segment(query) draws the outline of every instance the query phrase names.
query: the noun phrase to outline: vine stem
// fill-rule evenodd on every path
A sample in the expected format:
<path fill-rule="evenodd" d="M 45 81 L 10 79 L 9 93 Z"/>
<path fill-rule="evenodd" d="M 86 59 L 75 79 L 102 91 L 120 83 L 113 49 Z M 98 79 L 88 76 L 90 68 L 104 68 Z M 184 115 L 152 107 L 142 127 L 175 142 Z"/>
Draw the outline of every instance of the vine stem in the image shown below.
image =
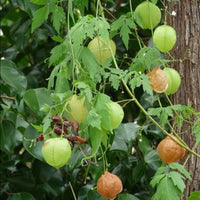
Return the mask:
<path fill-rule="evenodd" d="M 149 120 L 159 128 L 164 134 L 168 136 L 175 142 L 192 154 L 196 156 L 196 157 L 200 159 L 200 155 L 196 153 L 196 152 L 191 149 L 178 138 L 176 136 L 177 140 L 172 137 L 172 135 L 167 132 L 159 123 L 155 121 L 143 107 L 140 103 L 135 97 L 133 93 L 131 91 L 126 83 L 122 77 L 121 81 L 125 89 L 129 95 L 133 100 L 136 104 L 146 116 Z M 111 51 L 113 61 L 116 68 L 117 69 L 119 69 L 118 65 L 115 58 L 114 54 L 110 45 L 109 46 L 109 47 Z"/>
<path fill-rule="evenodd" d="M 71 182 L 69 182 L 69 185 L 73 195 L 74 199 L 75 200 L 77 200 L 74 190 L 72 186 Z"/>
<path fill-rule="evenodd" d="M 182 140 L 181 142 L 179 137 L 178 139 L 177 137 L 178 141 L 173 138 L 161 125 L 160 127 L 160 124 L 155 121 L 143 107 L 135 97 L 132 93 L 124 80 L 122 78 L 122 82 L 125 88 L 128 93 L 132 98 L 136 104 L 141 110 L 149 119 L 151 121 L 166 135 L 170 137 L 170 138 L 181 146 L 185 149 L 189 151 L 190 153 L 194 155 L 200 159 L 200 155 L 195 152 L 187 146 L 184 144 L 183 144 Z"/>
<path fill-rule="evenodd" d="M 14 97 L 4 96 L 0 96 L 0 98 L 5 99 L 11 100 L 15 101 L 15 98 Z"/>

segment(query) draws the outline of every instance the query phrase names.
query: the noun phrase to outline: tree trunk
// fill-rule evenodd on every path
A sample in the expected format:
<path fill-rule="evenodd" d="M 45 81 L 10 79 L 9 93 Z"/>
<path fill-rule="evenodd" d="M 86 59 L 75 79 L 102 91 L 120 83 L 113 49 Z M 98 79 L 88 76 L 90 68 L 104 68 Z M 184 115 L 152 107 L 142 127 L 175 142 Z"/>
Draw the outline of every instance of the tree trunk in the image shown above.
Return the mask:
<path fill-rule="evenodd" d="M 182 80 L 181 86 L 177 93 L 171 96 L 172 102 L 175 104 L 191 105 L 196 111 L 200 112 L 200 0 L 179 0 L 179 2 L 168 2 L 167 4 L 169 12 L 175 11 L 176 15 L 174 16 L 171 15 L 167 17 L 168 24 L 174 27 L 177 32 L 177 41 L 176 45 L 171 53 L 176 59 L 182 59 L 182 62 L 178 62 L 174 64 L 170 67 L 176 68 L 179 72 L 181 76 Z M 185 194 L 183 198 L 184 199 L 189 196 L 192 191 L 200 190 L 200 160 L 193 156 L 191 156 L 186 165 L 187 170 L 191 173 L 192 181 L 186 179 L 186 185 Z M 181 136 L 191 148 L 194 146 L 194 135 L 191 134 L 191 130 Z M 200 145 L 194 150 L 200 154 Z M 184 127 L 182 131 L 188 130 L 188 127 Z"/>

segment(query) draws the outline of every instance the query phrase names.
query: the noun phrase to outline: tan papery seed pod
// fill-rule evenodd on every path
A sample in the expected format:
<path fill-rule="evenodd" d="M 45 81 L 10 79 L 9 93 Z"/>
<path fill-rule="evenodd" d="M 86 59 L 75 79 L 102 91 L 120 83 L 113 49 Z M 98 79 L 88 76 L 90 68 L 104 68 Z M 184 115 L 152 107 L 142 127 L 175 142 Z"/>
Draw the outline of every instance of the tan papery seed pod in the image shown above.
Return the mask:
<path fill-rule="evenodd" d="M 186 150 L 174 141 L 168 136 L 160 142 L 157 148 L 157 150 L 158 154 L 162 161 L 168 164 L 174 162 L 175 162 L 184 157 L 185 153 Z M 171 135 L 176 141 L 177 139 L 172 133 Z"/>
<path fill-rule="evenodd" d="M 111 173 L 107 171 L 105 171 L 105 173 L 98 179 L 97 184 L 97 192 L 102 196 L 107 199 L 111 200 L 115 199 L 118 194 L 122 191 L 123 187 L 122 183 L 118 176 Z"/>
<path fill-rule="evenodd" d="M 158 66 L 159 67 L 156 67 L 150 72 L 146 74 L 150 77 L 149 80 L 151 82 L 151 86 L 154 91 L 158 93 L 162 93 L 166 91 L 168 87 L 168 79 L 164 71 Z"/>

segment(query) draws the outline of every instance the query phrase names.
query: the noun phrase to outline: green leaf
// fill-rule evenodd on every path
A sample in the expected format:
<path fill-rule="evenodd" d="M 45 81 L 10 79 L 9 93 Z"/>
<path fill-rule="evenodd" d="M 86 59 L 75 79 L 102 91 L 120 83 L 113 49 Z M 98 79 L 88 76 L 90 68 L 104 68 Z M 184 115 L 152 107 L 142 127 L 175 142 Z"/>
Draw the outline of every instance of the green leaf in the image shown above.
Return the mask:
<path fill-rule="evenodd" d="M 109 82 L 110 80 L 111 84 L 115 90 L 119 90 L 118 89 L 120 85 L 121 80 L 119 76 L 115 74 L 111 74 L 109 77 Z"/>
<path fill-rule="evenodd" d="M 26 91 L 24 95 L 24 100 L 25 102 L 35 114 L 41 114 L 40 111 L 41 108 L 46 104 L 51 105 L 52 103 L 52 101 L 50 97 L 50 92 L 45 88 L 38 88 L 36 89 L 31 89 Z"/>
<path fill-rule="evenodd" d="M 97 80 L 94 82 L 100 82 L 101 80 L 101 76 L 100 76 L 102 69 L 98 63 L 92 52 L 87 48 L 83 48 L 81 55 L 81 59 L 83 63 L 84 67 L 89 74 L 92 80 Z"/>
<path fill-rule="evenodd" d="M 69 55 L 68 47 L 65 43 L 61 43 L 63 44 L 58 45 L 52 49 L 50 53 L 51 53 L 51 55 L 49 59 L 49 65 L 50 67 L 53 63 L 54 65 L 64 60 L 64 59 L 67 55 L 68 53 Z"/>
<path fill-rule="evenodd" d="M 47 2 L 47 0 L 31 0 L 31 4 L 32 3 L 39 5 L 45 5 Z"/>
<path fill-rule="evenodd" d="M 1 77 L 4 82 L 15 89 L 17 92 L 21 92 L 25 90 L 27 86 L 27 81 L 26 77 L 21 74 L 17 71 L 15 63 L 9 60 L 2 60 L 0 61 L 1 71 Z"/>
<path fill-rule="evenodd" d="M 24 192 L 20 193 L 17 193 L 9 195 L 9 196 L 8 200 L 35 200 L 35 199 L 32 195 L 32 194 Z"/>
<path fill-rule="evenodd" d="M 140 126 L 135 123 L 126 123 L 124 124 L 120 124 L 115 130 L 115 136 L 111 147 L 110 150 L 115 150 L 128 151 L 128 144 L 133 141 L 137 138 L 137 132 Z"/>
<path fill-rule="evenodd" d="M 200 116 L 198 119 L 198 116 L 196 122 L 195 120 L 192 126 L 192 133 L 195 134 L 196 138 L 195 146 L 197 146 L 200 142 Z"/>
<path fill-rule="evenodd" d="M 54 6 L 54 10 L 52 12 L 52 17 L 53 25 L 57 32 L 58 33 L 59 33 L 60 27 L 62 21 L 65 21 L 66 15 L 65 17 L 65 13 L 62 7 L 58 6 Z"/>
<path fill-rule="evenodd" d="M 88 9 L 88 0 L 83 0 L 85 1 L 81 0 L 78 0 L 74 1 L 74 2 L 76 6 L 77 7 L 78 7 L 80 11 L 82 16 L 84 16 L 85 12 L 85 8 Z"/>
<path fill-rule="evenodd" d="M 160 159 L 156 150 L 151 150 L 145 153 L 147 154 L 144 155 L 144 159 L 145 161 L 152 169 L 157 170 L 161 163 Z"/>
<path fill-rule="evenodd" d="M 97 115 L 98 113 L 100 117 L 101 115 L 101 123 L 102 127 L 106 129 L 107 130 L 111 130 L 111 126 L 109 112 L 108 110 L 107 103 L 111 101 L 109 96 L 108 96 L 104 94 L 99 93 L 96 97 L 94 105 L 95 111 L 96 109 Z"/>
<path fill-rule="evenodd" d="M 33 14 L 33 18 L 31 32 L 32 32 L 37 28 L 46 20 L 47 20 L 49 13 L 49 6 L 48 4 L 40 8 Z"/>
<path fill-rule="evenodd" d="M 140 200 L 138 198 L 131 194 L 125 193 L 123 194 L 119 194 L 118 196 L 118 200 Z"/>
<path fill-rule="evenodd" d="M 131 65 L 130 70 L 136 71 L 140 72 L 138 71 L 144 72 L 146 70 L 150 70 L 151 66 L 158 66 L 169 61 L 162 59 L 160 52 L 155 48 L 147 47 L 143 47 L 137 54 L 133 60 L 132 64 Z"/>
<path fill-rule="evenodd" d="M 124 15 L 121 15 L 120 18 L 119 18 L 112 23 L 111 27 L 111 31 L 115 31 L 119 30 L 120 31 L 120 35 L 122 38 L 122 40 L 126 48 L 127 49 L 128 49 L 129 37 L 130 32 L 131 34 L 131 29 L 137 29 L 136 25 L 132 19 L 131 18 Z"/>
<path fill-rule="evenodd" d="M 12 154 L 14 149 L 16 145 L 17 146 L 20 139 L 20 135 L 16 134 L 15 124 L 11 121 L 7 120 L 3 120 L 1 123 L 0 129 L 1 131 L 0 138 L 1 150 L 8 153 Z"/>
<path fill-rule="evenodd" d="M 169 166 L 172 170 L 173 169 L 177 170 L 181 173 L 187 178 L 191 180 L 191 177 L 189 173 L 184 167 L 184 166 L 178 163 L 174 162 L 175 163 L 170 163 Z"/>
<path fill-rule="evenodd" d="M 181 193 L 179 189 L 174 185 L 171 179 L 167 176 L 165 176 L 159 183 L 157 187 L 156 193 L 153 195 L 152 200 L 162 200 L 160 199 L 169 200 L 177 200 L 181 199 L 179 197 Z"/>
<path fill-rule="evenodd" d="M 99 148 L 101 144 L 102 140 L 103 134 L 107 134 L 105 132 L 96 128 L 90 127 L 89 128 L 89 135 L 92 149 L 91 151 L 91 155 L 87 158 L 85 159 L 88 159 L 94 157 L 96 155 Z"/>
<path fill-rule="evenodd" d="M 101 128 L 101 116 L 100 118 L 99 114 L 97 114 L 95 109 L 91 109 L 93 110 L 90 110 L 88 114 L 86 119 L 86 123 L 90 126 L 94 128 L 96 128 L 100 130 Z"/>
<path fill-rule="evenodd" d="M 183 193 L 183 192 L 185 188 L 185 184 L 183 180 L 184 178 L 180 173 L 173 171 L 172 170 L 169 174 L 169 176 L 172 180 L 175 186 L 177 186 L 182 193 Z"/>
<path fill-rule="evenodd" d="M 143 156 L 149 151 L 152 149 L 150 142 L 146 136 L 142 135 L 141 135 L 138 142 L 138 146 L 143 155 Z"/>
<path fill-rule="evenodd" d="M 73 11 L 73 6 L 72 5 L 74 0 L 68 0 L 68 11 L 73 21 L 73 23 L 75 23 Z"/>
<path fill-rule="evenodd" d="M 199 200 L 200 198 L 200 190 L 198 191 L 191 192 L 190 196 L 185 200 Z"/>
<path fill-rule="evenodd" d="M 154 176 L 150 183 L 151 186 L 154 187 L 158 184 L 159 184 L 159 182 L 167 175 L 163 174 L 160 174 L 162 175 L 158 175 Z"/>
<path fill-rule="evenodd" d="M 26 150 L 34 157 L 42 161 L 43 161 L 43 158 L 41 150 L 42 149 L 43 141 L 36 142 L 36 140 L 35 140 L 39 134 L 38 133 L 32 126 L 28 126 L 30 127 L 27 127 L 25 131 L 24 136 L 23 144 Z"/>
<path fill-rule="evenodd" d="M 152 96 L 153 96 L 153 94 L 150 84 L 149 77 L 146 75 L 142 73 L 139 73 L 135 71 L 134 73 L 134 77 L 129 81 L 129 85 L 130 85 L 132 91 L 134 92 L 135 88 L 142 86 L 144 91 L 145 91 Z"/>
<path fill-rule="evenodd" d="M 87 194 L 87 200 L 105 200 L 105 198 L 100 195 L 96 190 L 89 190 Z"/>

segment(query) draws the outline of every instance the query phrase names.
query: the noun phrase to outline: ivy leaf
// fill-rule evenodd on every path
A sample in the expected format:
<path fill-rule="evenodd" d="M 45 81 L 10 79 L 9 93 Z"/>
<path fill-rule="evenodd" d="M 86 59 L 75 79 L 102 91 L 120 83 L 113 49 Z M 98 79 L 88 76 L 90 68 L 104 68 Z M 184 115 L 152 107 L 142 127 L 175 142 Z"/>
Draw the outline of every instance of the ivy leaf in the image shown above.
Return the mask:
<path fill-rule="evenodd" d="M 31 31 L 32 32 L 37 28 L 46 20 L 47 20 L 49 13 L 49 4 L 46 5 L 40 8 L 35 12 L 34 11 L 33 18 L 33 19 Z"/>
<path fill-rule="evenodd" d="M 175 186 L 177 186 L 182 193 L 183 193 L 183 192 L 185 188 L 185 184 L 183 180 L 184 178 L 180 173 L 173 171 L 172 170 L 169 174 L 169 176 L 172 180 Z"/>
<path fill-rule="evenodd" d="M 163 178 L 162 179 L 157 186 L 157 189 L 155 194 L 153 195 L 152 200 L 159 200 L 163 199 L 168 200 L 177 200 L 181 199 L 179 197 L 181 193 L 179 189 L 174 185 L 172 179 L 167 176 L 166 176 Z"/>
<path fill-rule="evenodd" d="M 66 16 L 65 18 L 65 13 L 62 7 L 58 6 L 54 6 L 54 10 L 52 12 L 52 17 L 53 25 L 57 32 L 58 33 L 59 33 L 61 22 L 65 20 Z"/>

